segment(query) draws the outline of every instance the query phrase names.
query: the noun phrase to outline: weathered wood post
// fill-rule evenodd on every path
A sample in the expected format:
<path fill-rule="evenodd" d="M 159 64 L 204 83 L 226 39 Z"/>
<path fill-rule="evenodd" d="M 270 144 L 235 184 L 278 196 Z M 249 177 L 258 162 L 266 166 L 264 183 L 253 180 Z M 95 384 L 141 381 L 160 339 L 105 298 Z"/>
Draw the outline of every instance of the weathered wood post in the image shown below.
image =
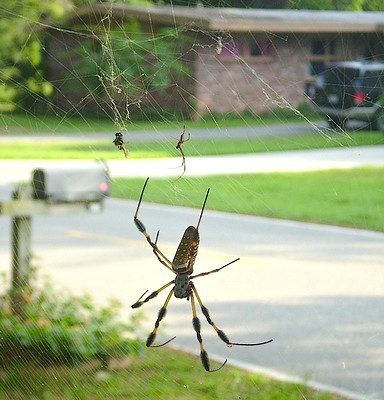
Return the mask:
<path fill-rule="evenodd" d="M 25 302 L 26 292 L 28 288 L 31 271 L 30 265 L 31 261 L 31 241 L 32 217 L 29 215 L 24 215 L 14 215 L 12 218 L 12 226 L 11 233 L 12 237 L 11 241 L 12 255 L 12 259 L 11 263 L 12 269 L 11 298 L 11 304 L 13 312 L 24 318 L 23 310 Z M 18 188 L 13 194 L 13 200 L 21 200 L 30 198 L 30 191 L 26 188 Z"/>
<path fill-rule="evenodd" d="M 23 317 L 23 306 L 25 302 L 26 291 L 29 283 L 31 254 L 31 225 L 32 219 L 30 216 L 12 217 L 12 285 L 11 290 L 12 308 L 14 313 L 19 314 Z"/>

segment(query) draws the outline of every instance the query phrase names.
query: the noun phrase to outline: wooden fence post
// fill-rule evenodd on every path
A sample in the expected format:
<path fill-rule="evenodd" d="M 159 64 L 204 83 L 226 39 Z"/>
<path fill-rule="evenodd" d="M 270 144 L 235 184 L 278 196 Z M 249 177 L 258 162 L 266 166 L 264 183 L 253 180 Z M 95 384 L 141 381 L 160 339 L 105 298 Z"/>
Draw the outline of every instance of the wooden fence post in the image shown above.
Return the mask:
<path fill-rule="evenodd" d="M 32 227 L 32 217 L 29 215 L 12 216 L 12 228 L 11 232 L 12 238 L 11 244 L 12 248 L 12 275 L 11 298 L 13 311 L 23 317 L 24 317 L 23 307 L 25 303 L 26 290 L 29 284 L 29 278 L 31 274 L 31 239 L 32 235 L 31 231 Z M 17 191 L 14 195 L 18 200 L 21 196 Z"/>

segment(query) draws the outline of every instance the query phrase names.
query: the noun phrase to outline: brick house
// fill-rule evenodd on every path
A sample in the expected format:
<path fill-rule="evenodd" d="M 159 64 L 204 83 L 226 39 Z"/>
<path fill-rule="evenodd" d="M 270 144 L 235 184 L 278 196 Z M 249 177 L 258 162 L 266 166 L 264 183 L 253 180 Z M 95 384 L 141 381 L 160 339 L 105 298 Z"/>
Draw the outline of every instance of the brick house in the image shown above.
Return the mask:
<path fill-rule="evenodd" d="M 180 57 L 189 70 L 188 76 L 180 77 L 178 82 L 161 95 L 149 93 L 146 99 L 148 108 L 156 101 L 156 107 L 187 112 L 195 118 L 207 113 L 239 113 L 250 110 L 258 114 L 268 112 L 279 106 L 296 106 L 307 98 L 308 89 L 327 62 L 339 60 L 384 58 L 384 12 L 350 12 L 328 11 L 248 9 L 189 7 L 146 7 L 117 4 L 110 5 L 103 3 L 77 11 L 72 18 L 68 19 L 66 27 L 94 24 L 102 24 L 106 21 L 112 26 L 120 26 L 124 21 L 132 18 L 138 21 L 144 32 L 153 32 L 162 27 L 175 27 L 189 37 L 180 47 Z M 48 53 L 52 55 L 48 61 L 51 71 L 51 80 L 56 88 L 55 103 L 64 109 L 80 108 L 85 104 L 90 107 L 98 107 L 103 103 L 100 98 L 86 102 L 63 87 L 64 79 L 60 72 L 64 69 L 70 69 L 71 65 L 62 65 L 57 54 L 73 47 L 82 38 L 62 30 L 52 30 L 50 37 Z"/>

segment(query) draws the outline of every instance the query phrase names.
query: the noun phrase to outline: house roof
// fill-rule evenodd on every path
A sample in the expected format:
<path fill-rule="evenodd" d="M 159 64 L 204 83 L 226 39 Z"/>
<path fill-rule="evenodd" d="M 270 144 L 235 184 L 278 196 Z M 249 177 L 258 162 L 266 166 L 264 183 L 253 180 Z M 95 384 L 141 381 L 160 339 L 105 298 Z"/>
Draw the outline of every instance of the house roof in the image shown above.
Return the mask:
<path fill-rule="evenodd" d="M 73 22 L 88 21 L 96 21 L 109 14 L 113 19 L 120 20 L 133 17 L 143 21 L 171 26 L 182 26 L 214 31 L 222 31 L 279 32 L 333 32 L 384 32 L 384 12 L 325 11 L 305 10 L 277 10 L 257 9 L 211 8 L 200 6 L 193 7 L 173 6 L 137 6 L 115 3 L 111 4 L 105 3 L 99 3 L 79 10 L 69 19 Z"/>

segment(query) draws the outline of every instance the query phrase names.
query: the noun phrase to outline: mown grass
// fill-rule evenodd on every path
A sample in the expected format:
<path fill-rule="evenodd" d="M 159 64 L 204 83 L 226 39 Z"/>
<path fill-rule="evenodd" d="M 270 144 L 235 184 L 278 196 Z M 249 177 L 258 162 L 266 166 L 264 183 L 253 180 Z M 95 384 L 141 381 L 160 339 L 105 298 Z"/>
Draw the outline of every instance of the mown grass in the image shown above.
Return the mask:
<path fill-rule="evenodd" d="M 140 120 L 128 119 L 119 121 L 129 131 L 155 130 L 176 129 L 182 129 L 183 124 L 187 124 L 188 128 L 236 127 L 293 122 L 305 122 L 308 120 L 319 120 L 318 116 L 310 110 L 308 106 L 302 106 L 298 112 L 287 109 L 278 109 L 270 113 L 262 115 L 256 115 L 250 112 L 245 112 L 242 114 L 227 113 L 223 114 L 209 114 L 197 120 L 192 120 L 188 117 L 183 119 L 180 115 L 165 112 L 156 116 L 143 113 Z M 105 116 L 100 118 L 81 116 L 74 116 L 69 113 L 62 116 L 56 116 L 51 114 L 45 115 L 37 115 L 26 113 L 0 113 L 0 133 L 6 133 L 11 135 L 41 133 L 70 133 L 79 134 L 101 132 L 114 132 L 117 128 L 112 118 Z"/>
<path fill-rule="evenodd" d="M 335 225 L 380 231 L 384 231 L 384 168 L 355 168 L 348 170 L 334 170 L 293 173 L 276 173 L 233 175 L 192 178 L 183 177 L 177 180 L 151 179 L 145 194 L 145 201 L 183 206 L 200 207 L 207 188 L 212 187 L 207 205 L 208 209 L 237 213 Z M 137 200 L 144 182 L 142 179 L 116 178 L 113 183 L 113 196 Z"/>
<path fill-rule="evenodd" d="M 331 135 L 313 134 L 284 137 L 265 137 L 221 139 L 217 138 L 210 140 L 193 140 L 193 135 L 191 140 L 185 143 L 183 148 L 186 156 L 217 155 L 254 153 L 279 151 L 317 149 L 358 146 L 384 144 L 384 135 L 378 133 L 364 132 L 353 132 L 349 134 L 335 134 Z M 0 147 L 0 159 L 92 159 L 99 158 L 107 160 L 114 159 L 123 159 L 123 154 L 112 144 L 113 134 L 111 140 L 95 141 L 65 141 L 61 142 L 41 140 L 34 142 L 3 142 Z M 180 152 L 175 149 L 177 138 L 172 142 L 157 141 L 145 142 L 133 142 L 125 144 L 131 158 L 151 158 L 174 157 L 180 156 Z"/>
<path fill-rule="evenodd" d="M 245 372 L 227 365 L 217 373 L 209 373 L 205 372 L 198 357 L 175 351 L 170 349 L 163 348 L 147 350 L 145 357 L 133 357 L 127 366 L 113 370 L 102 371 L 96 366 L 86 367 L 82 366 L 71 368 L 63 366 L 59 367 L 30 365 L 26 367 L 22 365 L 12 367 L 0 375 L 0 399 L 5 400 L 15 399 L 22 400 L 53 400 L 91 399 L 95 400 L 116 399 L 155 399 L 188 399 L 211 400 L 247 399 L 270 400 L 300 400 L 304 399 L 319 400 L 341 400 L 341 397 L 327 393 L 319 392 L 302 385 L 282 382 L 259 375 Z"/>

